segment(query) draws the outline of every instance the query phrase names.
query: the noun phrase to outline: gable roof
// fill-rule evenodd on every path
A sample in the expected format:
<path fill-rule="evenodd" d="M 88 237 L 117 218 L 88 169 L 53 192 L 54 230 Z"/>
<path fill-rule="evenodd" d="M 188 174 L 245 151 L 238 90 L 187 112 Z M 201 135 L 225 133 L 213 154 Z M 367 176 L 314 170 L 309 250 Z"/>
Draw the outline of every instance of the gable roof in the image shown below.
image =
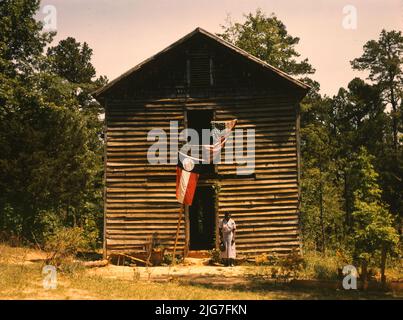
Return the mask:
<path fill-rule="evenodd" d="M 269 70 L 293 84 L 301 89 L 308 91 L 311 87 L 299 80 L 294 78 L 285 72 L 252 55 L 244 50 L 217 36 L 199 27 L 194 30 L 154 55 L 135 66 L 113 80 L 107 84 L 103 87 L 99 89 L 94 92 L 95 98 L 101 95 L 117 84 L 122 80 L 139 70 L 145 65 L 155 60 L 160 56 L 174 48 L 180 44 L 191 38 L 197 34 L 202 34 L 222 45 L 243 56 L 264 68 Z"/>

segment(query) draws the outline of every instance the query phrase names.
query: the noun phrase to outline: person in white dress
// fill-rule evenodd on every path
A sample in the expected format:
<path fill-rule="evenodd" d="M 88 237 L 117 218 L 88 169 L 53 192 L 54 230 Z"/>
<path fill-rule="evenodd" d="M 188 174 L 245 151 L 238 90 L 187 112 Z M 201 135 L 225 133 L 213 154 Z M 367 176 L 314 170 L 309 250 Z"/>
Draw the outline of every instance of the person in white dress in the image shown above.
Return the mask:
<path fill-rule="evenodd" d="M 231 213 L 227 212 L 226 211 L 224 219 L 221 220 L 219 224 L 219 231 L 221 246 L 225 246 L 225 250 L 221 251 L 221 257 L 223 261 L 226 266 L 234 266 L 234 261 L 236 257 L 235 238 L 236 225 L 234 220 L 231 217 Z"/>

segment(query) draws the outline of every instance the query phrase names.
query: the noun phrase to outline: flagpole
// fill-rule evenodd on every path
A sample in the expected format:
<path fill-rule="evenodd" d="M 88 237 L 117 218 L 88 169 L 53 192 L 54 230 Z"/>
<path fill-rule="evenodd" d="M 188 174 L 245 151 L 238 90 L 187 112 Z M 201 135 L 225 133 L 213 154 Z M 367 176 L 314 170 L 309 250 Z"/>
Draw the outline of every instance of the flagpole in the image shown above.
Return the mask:
<path fill-rule="evenodd" d="M 176 236 L 174 245 L 173 258 L 171 264 L 171 265 L 175 265 L 176 263 L 176 251 L 179 234 L 181 221 L 182 219 L 182 215 L 184 210 L 184 206 L 185 205 L 181 204 L 179 212 L 178 222 L 177 227 Z"/>

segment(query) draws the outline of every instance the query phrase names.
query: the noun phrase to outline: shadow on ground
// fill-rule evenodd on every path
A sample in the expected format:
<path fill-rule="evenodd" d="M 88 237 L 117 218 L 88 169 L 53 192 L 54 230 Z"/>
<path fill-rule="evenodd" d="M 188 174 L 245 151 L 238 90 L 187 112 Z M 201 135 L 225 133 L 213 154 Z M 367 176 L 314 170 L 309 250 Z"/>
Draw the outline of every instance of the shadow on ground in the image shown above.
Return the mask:
<path fill-rule="evenodd" d="M 321 289 L 317 288 L 313 289 L 292 288 L 286 283 L 256 279 L 244 279 L 227 277 L 219 279 L 217 276 L 205 276 L 202 278 L 195 276 L 179 280 L 180 283 L 202 288 L 237 291 L 242 292 L 251 292 L 263 294 L 268 293 L 287 296 L 289 299 L 291 294 L 293 299 L 324 299 L 328 300 L 339 299 L 353 300 L 368 299 L 388 299 L 395 299 L 399 300 L 403 298 L 396 293 L 392 292 L 377 292 L 353 290 L 348 291 L 344 290 L 334 290 L 326 288 Z"/>

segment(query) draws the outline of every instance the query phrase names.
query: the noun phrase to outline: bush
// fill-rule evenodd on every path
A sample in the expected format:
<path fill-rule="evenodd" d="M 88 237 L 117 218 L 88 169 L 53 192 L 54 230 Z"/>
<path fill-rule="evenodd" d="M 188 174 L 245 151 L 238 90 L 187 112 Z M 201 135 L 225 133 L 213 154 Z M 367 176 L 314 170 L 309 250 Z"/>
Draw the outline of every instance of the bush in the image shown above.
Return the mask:
<path fill-rule="evenodd" d="M 221 254 L 220 250 L 216 249 L 213 249 L 209 251 L 209 253 L 211 257 L 209 261 L 209 264 L 213 264 L 220 263 L 221 261 Z"/>
<path fill-rule="evenodd" d="M 329 267 L 329 265 L 323 264 L 317 264 L 313 266 L 314 271 L 314 275 L 316 279 L 329 280 L 335 280 L 338 278 L 338 274 L 336 269 L 335 271 L 333 267 Z"/>
<path fill-rule="evenodd" d="M 51 252 L 51 256 L 47 262 L 52 265 L 59 266 L 65 261 L 72 258 L 76 255 L 78 251 L 83 250 L 87 250 L 89 246 L 88 240 L 85 237 L 82 228 L 75 227 L 71 228 L 63 228 L 58 229 L 53 235 L 49 236 L 45 243 L 45 250 Z"/>
<path fill-rule="evenodd" d="M 97 248 L 102 244 L 102 241 L 100 241 L 100 230 L 97 225 L 97 222 L 96 217 L 90 216 L 85 217 L 85 218 L 83 222 L 83 237 L 84 237 L 89 249 L 95 250 Z"/>
<path fill-rule="evenodd" d="M 100 231 L 97 224 L 97 220 L 102 220 L 93 213 L 87 212 L 81 216 L 78 222 L 78 227 L 73 227 L 70 222 L 65 220 L 62 213 L 50 210 L 44 210 L 36 217 L 33 229 L 34 239 L 38 244 L 48 246 L 50 241 L 51 243 L 55 237 L 59 233 L 65 233 L 65 230 L 72 229 L 79 229 L 82 235 L 82 239 L 85 244 L 85 249 L 94 250 L 99 247 L 101 243 L 100 238 Z"/>
<path fill-rule="evenodd" d="M 35 234 L 35 240 L 42 244 L 46 245 L 46 239 L 53 236 L 57 231 L 59 229 L 63 227 L 63 223 L 62 220 L 61 215 L 51 210 L 42 210 L 35 219 L 35 220 L 32 232 L 36 233 Z"/>
<path fill-rule="evenodd" d="M 170 253 L 166 254 L 164 254 L 162 264 L 169 265 L 171 265 L 173 261 L 173 255 Z M 183 261 L 183 257 L 180 255 L 176 255 L 176 259 L 175 263 L 178 264 L 182 262 Z"/>
<path fill-rule="evenodd" d="M 302 271 L 304 278 L 312 279 L 327 280 L 334 280 L 339 279 L 339 275 L 340 271 L 346 265 L 350 264 L 349 261 L 350 259 L 347 254 L 339 251 L 335 252 L 330 251 L 325 254 L 313 251 L 309 251 L 304 254 L 305 261 L 305 265 Z"/>
<path fill-rule="evenodd" d="M 298 250 L 293 250 L 292 252 L 287 255 L 283 257 L 280 257 L 277 264 L 281 269 L 281 276 L 282 276 L 287 279 L 291 277 L 293 278 L 297 278 L 299 274 L 299 273 L 303 268 L 305 264 L 305 260 L 304 259 L 301 255 Z"/>
<path fill-rule="evenodd" d="M 9 242 L 8 240 L 11 238 L 17 238 L 21 239 L 21 237 L 23 226 L 23 217 L 18 210 L 15 210 L 10 204 L 6 204 L 2 206 L 4 207 L 0 207 L 0 214 L 1 212 L 0 219 L 1 225 L 0 225 L 2 236 L 0 239 L 2 241 Z M 9 245 L 15 245 L 12 240 Z"/>
<path fill-rule="evenodd" d="M 264 253 L 255 257 L 255 261 L 256 265 L 263 265 L 267 263 L 268 261 L 268 257 L 266 253 Z"/>
<path fill-rule="evenodd" d="M 59 272 L 66 273 L 66 274 L 78 276 L 81 271 L 82 273 L 85 269 L 85 267 L 80 261 L 76 261 L 73 256 L 68 256 L 61 259 L 60 258 L 59 263 L 57 266 Z"/>

